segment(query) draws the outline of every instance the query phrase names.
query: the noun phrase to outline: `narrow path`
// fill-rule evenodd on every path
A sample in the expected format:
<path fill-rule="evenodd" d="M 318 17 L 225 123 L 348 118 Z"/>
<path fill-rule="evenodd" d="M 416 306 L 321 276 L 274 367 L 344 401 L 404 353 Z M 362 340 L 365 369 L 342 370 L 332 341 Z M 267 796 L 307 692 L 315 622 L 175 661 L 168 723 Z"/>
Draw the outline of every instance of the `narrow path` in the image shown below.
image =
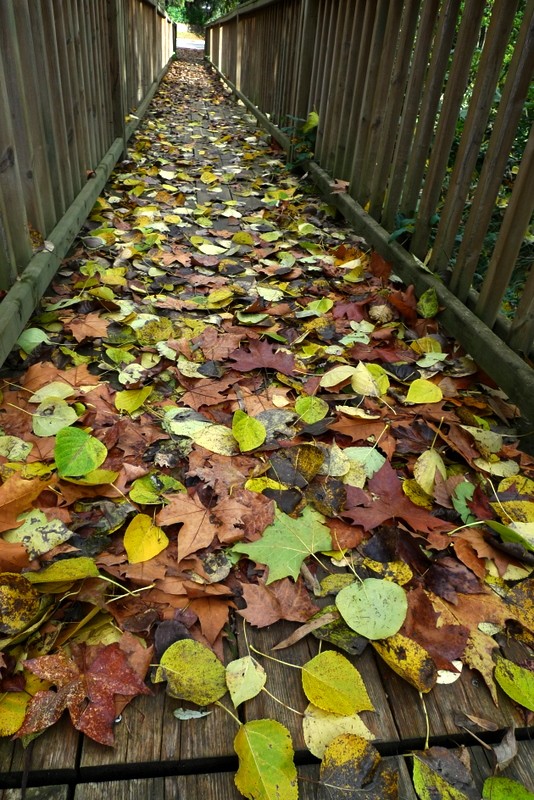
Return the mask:
<path fill-rule="evenodd" d="M 131 634 L 156 644 L 156 658 L 185 635 L 206 644 L 222 657 L 236 609 L 271 646 L 280 638 L 275 622 L 306 623 L 321 603 L 313 592 L 326 570 L 346 582 L 345 566 L 307 555 L 333 550 L 354 551 L 351 571 L 402 594 L 402 648 L 358 651 L 367 641 L 349 631 L 352 664 L 366 664 L 365 680 L 380 713 L 367 712 L 366 723 L 381 742 L 424 741 L 427 721 L 435 738 L 464 734 L 455 717 L 459 707 L 503 730 L 511 721 L 526 735 L 526 719 L 497 687 L 493 674 L 496 647 L 518 664 L 529 656 L 526 644 L 498 634 L 508 619 L 531 631 L 531 534 L 520 525 L 531 514 L 534 474 L 532 458 L 518 449 L 513 427 L 516 411 L 437 324 L 434 297 L 416 298 L 307 185 L 306 178 L 287 171 L 278 148 L 208 70 L 197 51 L 183 49 L 130 145 L 128 159 L 116 170 L 25 336 L 26 355 L 13 355 L 2 371 L 0 458 L 0 572 L 40 571 L 53 562 L 63 565 L 62 580 L 75 581 L 68 565 L 81 558 L 126 587 L 111 598 L 90 581 L 78 603 L 68 589 L 63 603 L 44 620 L 46 633 L 58 630 L 58 643 L 89 640 L 94 647 L 119 639 L 142 678 L 153 658 Z M 169 759 L 230 757 L 233 737 L 216 716 L 206 740 L 184 737 Z M 281 668 L 264 663 L 278 677 L 270 688 L 286 701 L 282 711 L 272 702 L 268 715 L 288 714 L 295 747 L 305 750 L 300 717 L 289 712 L 293 701 L 303 696 L 298 672 L 286 681 Z M 452 671 L 458 658 L 466 665 L 460 682 L 431 692 L 424 714 L 416 690 L 430 691 L 440 670 Z M 397 654 L 409 643 L 422 660 L 418 673 Z M 153 739 L 150 759 L 159 760 L 169 734 Z M 100 756 L 85 745 L 83 767 L 98 764 Z M 304 640 L 287 658 L 310 658 Z M 47 651 L 35 632 L 30 656 Z M 380 619 L 385 599 L 379 596 L 371 621 Z M 390 633 L 366 631 L 367 638 L 390 640 Z M 496 639 L 478 629 L 479 623 L 494 625 Z M 485 684 L 472 682 L 470 666 L 482 673 Z M 87 609 L 101 607 L 97 627 Z M 71 640 L 71 618 L 80 626 Z M 499 595 L 486 581 L 499 581 Z M 238 636 L 241 656 L 248 645 Z"/>

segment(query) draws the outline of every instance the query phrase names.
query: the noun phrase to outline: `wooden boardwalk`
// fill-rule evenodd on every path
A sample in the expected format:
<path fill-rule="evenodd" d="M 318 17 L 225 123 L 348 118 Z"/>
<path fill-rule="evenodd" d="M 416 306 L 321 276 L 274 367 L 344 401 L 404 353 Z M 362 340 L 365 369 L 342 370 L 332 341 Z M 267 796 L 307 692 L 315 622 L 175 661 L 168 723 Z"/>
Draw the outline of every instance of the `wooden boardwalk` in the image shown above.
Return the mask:
<path fill-rule="evenodd" d="M 137 697 L 124 711 L 115 729 L 116 747 L 104 747 L 76 732 L 66 717 L 48 731 L 34 740 L 25 752 L 20 742 L 0 738 L 0 800 L 16 800 L 21 797 L 21 784 L 27 779 L 27 800 L 145 800 L 152 797 L 173 800 L 232 800 L 241 796 L 232 782 L 237 763 L 232 741 L 238 728 L 220 707 L 214 707 L 209 717 L 179 722 L 172 712 L 184 703 L 166 696 L 163 685 L 157 685 L 152 696 Z M 375 738 L 374 743 L 381 755 L 399 769 L 401 799 L 416 800 L 412 781 L 410 752 L 425 748 L 425 742 L 450 748 L 467 747 L 471 757 L 472 771 L 479 789 L 492 770 L 492 750 L 486 746 L 499 742 L 510 727 L 515 728 L 519 752 L 503 775 L 520 781 L 534 793 L 534 730 L 521 710 L 501 693 L 499 707 L 495 706 L 481 676 L 466 667 L 455 684 L 437 686 L 423 698 L 379 659 L 369 646 L 362 655 L 350 659 L 362 676 L 376 711 L 360 715 Z M 268 688 L 299 714 L 279 704 L 263 692 L 240 711 L 242 721 L 273 717 L 290 729 L 299 773 L 299 796 L 305 800 L 321 797 L 317 782 L 319 766 L 304 744 L 301 715 L 308 704 L 301 687 L 300 672 L 256 656 L 265 663 L 269 678 Z M 247 641 L 264 654 L 296 629 L 293 623 L 280 623 L 261 630 L 248 628 Z M 318 652 L 318 641 L 310 636 L 280 653 L 284 660 L 300 666 Z M 191 100 L 190 113 L 200 153 L 204 136 L 213 134 L 205 126 L 206 114 L 198 97 Z M 495 729 L 488 733 L 476 727 L 474 737 L 462 724 L 461 714 L 467 714 L 489 721 Z M 197 202 L 214 199 L 206 185 L 197 185 Z M 240 626 L 236 635 L 239 654 L 244 656 L 248 651 Z M 236 120 L 245 118 L 245 111 L 227 103 L 225 114 L 230 109 Z M 224 185 L 216 196 L 217 202 L 233 197 Z M 217 157 L 221 166 L 232 156 L 221 149 Z M 217 168 L 214 154 L 210 151 L 210 167 Z M 157 117 L 157 98 L 153 115 Z"/>

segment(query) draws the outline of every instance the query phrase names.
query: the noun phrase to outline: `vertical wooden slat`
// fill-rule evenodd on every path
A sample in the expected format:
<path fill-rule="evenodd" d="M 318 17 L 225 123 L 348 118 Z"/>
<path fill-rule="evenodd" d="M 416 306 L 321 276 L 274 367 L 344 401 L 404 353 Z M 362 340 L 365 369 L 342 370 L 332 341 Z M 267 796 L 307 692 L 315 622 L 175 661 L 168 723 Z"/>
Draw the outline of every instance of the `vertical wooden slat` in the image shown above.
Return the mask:
<path fill-rule="evenodd" d="M 333 141 L 336 137 L 338 123 L 337 118 L 341 105 L 343 93 L 345 64 L 349 52 L 351 27 L 350 22 L 350 16 L 352 0 L 340 0 L 336 8 L 336 18 L 329 76 L 325 76 L 319 107 L 319 121 L 316 152 L 317 158 L 327 170 L 329 162 L 333 161 Z"/>
<path fill-rule="evenodd" d="M 350 112 L 348 116 L 348 123 L 344 131 L 340 130 L 338 140 L 338 155 L 335 166 L 335 175 L 345 179 L 350 179 L 355 148 L 358 141 L 361 106 L 364 92 L 367 73 L 367 68 L 377 5 L 371 2 L 364 0 L 364 18 L 357 48 L 358 56 L 353 88 L 349 103 Z"/>
<path fill-rule="evenodd" d="M 486 5 L 485 0 L 468 0 L 461 21 L 449 76 L 444 93 L 443 100 L 429 162 L 429 167 L 422 191 L 411 248 L 412 252 L 420 258 L 424 258 L 428 249 L 431 226 L 431 219 L 435 212 L 442 187 L 451 148 L 454 139 L 460 108 L 469 76 L 473 52 L 477 43 L 482 18 Z"/>
<path fill-rule="evenodd" d="M 113 138 L 123 138 L 123 158 L 126 154 L 126 99 L 125 95 L 126 85 L 126 65 L 124 35 L 124 21 L 121 0 L 108 0 L 108 19 L 110 47 L 109 71 L 113 120 Z"/>
<path fill-rule="evenodd" d="M 434 39 L 434 30 L 436 25 L 439 8 L 440 0 L 424 0 L 422 7 L 417 36 L 399 128 L 393 156 L 385 206 L 383 214 L 383 223 L 387 230 L 393 230 L 395 225 L 414 136 L 429 59 Z"/>
<path fill-rule="evenodd" d="M 533 125 L 514 184 L 499 234 L 481 290 L 475 310 L 478 316 L 491 327 L 495 322 L 501 302 L 510 281 L 522 242 L 534 209 L 534 125 Z M 525 338 L 527 329 L 525 308 L 530 307 L 534 300 L 534 296 L 524 289 L 512 328 L 512 337 L 526 353 L 532 344 L 533 329 L 531 327 L 529 342 Z M 519 330 L 523 330 L 523 340 L 519 336 Z M 530 272 L 534 273 L 532 263 Z"/>
<path fill-rule="evenodd" d="M 9 104 L 9 115 L 11 127 L 16 134 L 15 154 L 18 166 L 18 177 L 22 191 L 28 220 L 34 228 L 44 235 L 47 227 L 41 201 L 37 179 L 44 177 L 39 161 L 37 130 L 32 124 L 32 114 L 35 110 L 30 105 L 30 100 L 35 100 L 35 92 L 31 82 L 31 76 L 26 82 L 22 61 L 22 53 L 25 48 L 24 37 L 18 38 L 14 9 L 12 3 L 4 3 L 3 23 L 0 27 L 0 51 L 5 54 L 4 69 L 4 77 Z"/>
<path fill-rule="evenodd" d="M 350 195 L 364 204 L 367 198 L 362 195 L 360 181 L 365 165 L 365 157 L 373 113 L 375 90 L 382 60 L 384 56 L 383 51 L 383 43 L 386 32 L 388 13 L 390 3 L 386 0 L 378 0 L 374 22 L 368 62 L 364 85 L 358 124 L 358 132 L 354 144 L 355 150 L 350 173 Z"/>
<path fill-rule="evenodd" d="M 322 0 L 319 12 L 317 36 L 314 44 L 313 63 L 313 67 L 310 85 L 310 108 L 314 108 L 318 104 L 320 96 L 322 78 L 326 53 L 326 42 L 328 37 L 329 7 L 327 0 Z"/>
<path fill-rule="evenodd" d="M 404 3 L 391 3 L 388 10 L 387 20 L 382 47 L 382 53 L 373 94 L 373 103 L 366 146 L 359 175 L 359 193 L 360 201 L 365 203 L 369 200 L 373 176 L 377 167 L 377 160 L 381 137 L 384 126 L 384 121 L 388 112 L 387 107 L 388 97 L 392 80 L 392 72 L 398 44 L 399 30 L 401 26 L 401 16 Z"/>
<path fill-rule="evenodd" d="M 79 160 L 75 128 L 76 124 L 72 103 L 71 77 L 67 52 L 67 34 L 65 24 L 65 8 L 61 0 L 53 0 L 52 6 L 53 10 L 55 27 L 55 41 L 56 55 L 59 73 L 61 77 L 60 86 L 65 127 L 65 131 L 72 192 L 69 197 L 70 203 L 78 193 L 82 184 L 79 166 Z"/>
<path fill-rule="evenodd" d="M 391 75 L 385 106 L 383 110 L 384 119 L 381 128 L 381 133 L 376 154 L 376 165 L 372 174 L 370 190 L 370 214 L 380 221 L 387 183 L 387 179 L 391 164 L 401 118 L 401 111 L 406 93 L 406 86 L 415 33 L 420 12 L 420 0 L 408 0 L 404 3 L 403 16 L 396 52 L 396 58 Z"/>
<path fill-rule="evenodd" d="M 415 212 L 432 139 L 445 76 L 450 56 L 451 44 L 454 40 L 456 23 L 461 0 L 446 0 L 441 9 L 425 86 L 418 115 L 418 119 L 403 187 L 399 213 L 404 217 L 412 217 Z"/>
<path fill-rule="evenodd" d="M 514 19 L 514 13 L 518 3 L 513 0 L 496 0 L 484 44 L 478 68 L 477 75 L 452 173 L 433 248 L 433 253 L 430 263 L 430 267 L 444 276 L 452 253 L 456 234 L 460 225 L 484 133 L 494 99 L 503 57 L 507 46 Z"/>
<path fill-rule="evenodd" d="M 465 226 L 462 242 L 450 284 L 452 290 L 463 302 L 467 297 L 497 196 L 502 177 L 519 121 L 534 69 L 534 0 L 528 0 L 526 6 L 518 40 L 511 60 L 492 132 L 468 219 Z"/>

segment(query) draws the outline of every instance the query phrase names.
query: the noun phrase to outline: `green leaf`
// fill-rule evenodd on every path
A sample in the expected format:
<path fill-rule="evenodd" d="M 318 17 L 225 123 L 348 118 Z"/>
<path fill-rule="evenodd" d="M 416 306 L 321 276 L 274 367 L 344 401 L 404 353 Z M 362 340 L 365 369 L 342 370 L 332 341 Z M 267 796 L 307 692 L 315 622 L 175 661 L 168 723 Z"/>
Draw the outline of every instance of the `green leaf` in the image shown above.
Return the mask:
<path fill-rule="evenodd" d="M 482 795 L 483 800 L 534 800 L 534 793 L 529 790 L 517 781 L 505 777 L 495 776 L 486 779 L 483 786 Z"/>
<path fill-rule="evenodd" d="M 511 525 L 518 525 L 518 530 L 500 523 L 496 521 L 488 520 L 486 524 L 496 532 L 497 532 L 503 541 L 517 543 L 521 545 L 530 552 L 534 552 L 534 532 L 532 523 L 523 524 L 524 532 L 521 532 L 521 523 L 511 523 Z"/>
<path fill-rule="evenodd" d="M 58 398 L 49 398 L 41 403 L 32 415 L 32 429 L 35 435 L 43 437 L 53 436 L 64 428 L 73 424 L 78 418 L 76 411 L 68 405 L 65 400 Z"/>
<path fill-rule="evenodd" d="M 28 402 L 33 403 L 40 403 L 44 401 L 53 398 L 65 399 L 74 395 L 76 392 L 72 385 L 63 381 L 54 381 L 43 386 L 29 398 Z"/>
<path fill-rule="evenodd" d="M 33 448 L 33 444 L 25 441 L 19 437 L 8 435 L 2 435 L 0 438 L 0 455 L 11 461 L 24 461 L 27 457 Z"/>
<path fill-rule="evenodd" d="M 300 396 L 295 403 L 295 409 L 296 411 L 304 422 L 309 425 L 324 419 L 330 409 L 328 403 L 320 398 L 308 396 Z"/>
<path fill-rule="evenodd" d="M 241 452 L 247 452 L 260 446 L 265 442 L 266 436 L 266 430 L 264 425 L 258 420 L 248 415 L 241 410 L 236 410 L 233 416 L 232 425 L 232 432 L 234 437 L 238 443 Z"/>
<path fill-rule="evenodd" d="M 336 597 L 336 604 L 343 618 L 349 627 L 369 639 L 373 640 L 386 638 L 395 634 L 401 627 L 406 617 L 408 605 L 405 591 L 397 584 L 390 581 L 369 578 L 361 582 L 354 583 L 341 590 Z"/>
<path fill-rule="evenodd" d="M 307 698 L 311 703 L 327 712 L 349 715 L 365 710 L 374 711 L 374 707 L 369 697 L 364 683 L 358 670 L 341 654 L 331 650 L 327 650 L 321 653 L 303 665 L 302 670 L 302 685 Z"/>
<path fill-rule="evenodd" d="M 41 344 L 43 343 L 52 344 L 52 343 L 47 334 L 39 328 L 26 328 L 21 334 L 17 340 L 16 344 L 25 352 L 29 354 Z"/>
<path fill-rule="evenodd" d="M 238 790 L 249 800 L 298 800 L 297 774 L 293 759 L 294 753 L 289 731 L 276 720 L 262 719 L 248 722 L 240 727 L 234 741 L 234 747 L 239 759 L 239 768 L 235 776 L 235 782 Z"/>
<path fill-rule="evenodd" d="M 79 428 L 69 428 L 61 429 L 57 434 L 54 455 L 59 477 L 69 476 L 74 477 L 83 476 L 99 467 L 105 460 L 107 456 L 107 448 L 97 439 Z"/>
<path fill-rule="evenodd" d="M 372 478 L 375 473 L 379 471 L 387 459 L 379 451 L 376 447 L 371 447 L 361 446 L 359 447 L 348 447 L 343 449 L 343 454 L 349 458 L 352 462 L 356 462 L 362 466 L 365 472 L 366 478 Z"/>
<path fill-rule="evenodd" d="M 432 318 L 439 312 L 439 304 L 437 294 L 435 289 L 432 287 L 423 292 L 416 306 L 419 315 L 425 318 Z"/>
<path fill-rule="evenodd" d="M 246 701 L 255 697 L 263 688 L 266 682 L 266 673 L 262 666 L 250 656 L 246 656 L 229 663 L 226 668 L 226 681 L 231 698 L 235 707 Z"/>
<path fill-rule="evenodd" d="M 475 788 L 471 774 L 461 759 L 453 752 L 442 747 L 433 747 L 425 751 L 414 753 L 413 774 L 413 781 L 418 797 L 422 800 L 479 800 L 481 794 Z"/>
<path fill-rule="evenodd" d="M 140 408 L 145 402 L 152 392 L 152 386 L 147 386 L 139 389 L 124 390 L 116 393 L 115 398 L 115 405 L 118 411 L 131 414 Z"/>
<path fill-rule="evenodd" d="M 37 572 L 29 572 L 25 573 L 25 577 L 32 583 L 52 583 L 78 580 L 90 577 L 99 577 L 100 574 L 93 560 L 87 557 L 78 557 L 56 561 L 48 567 Z"/>
<path fill-rule="evenodd" d="M 316 511 L 307 506 L 300 517 L 295 519 L 277 509 L 275 513 L 275 521 L 265 529 L 261 539 L 252 543 L 238 543 L 232 548 L 234 552 L 246 554 L 251 560 L 267 565 L 269 569 L 267 584 L 284 577 L 290 576 L 297 579 L 303 560 L 312 553 L 332 550 L 332 542 L 329 530 L 323 523 L 324 517 Z"/>
<path fill-rule="evenodd" d="M 167 691 L 173 697 L 180 698 L 203 707 L 218 700 L 227 692 L 225 676 L 225 668 L 213 652 L 204 645 L 192 639 L 186 639 L 173 643 L 163 654 L 153 682 L 167 681 Z"/>
<path fill-rule="evenodd" d="M 308 115 L 306 120 L 302 127 L 302 133 L 308 133 L 317 127 L 319 123 L 319 115 L 316 110 L 312 110 Z"/>
<path fill-rule="evenodd" d="M 19 516 L 17 520 L 23 520 L 22 525 L 15 529 L 3 532 L 2 537 L 9 542 L 19 542 L 23 544 L 32 559 L 49 551 L 56 546 L 66 541 L 73 535 L 73 531 L 68 528 L 61 520 L 57 519 L 48 520 L 44 512 L 38 509 L 34 509 Z"/>
<path fill-rule="evenodd" d="M 499 657 L 496 664 L 494 676 L 496 681 L 501 687 L 506 694 L 518 703 L 531 711 L 534 711 L 534 672 L 528 669 L 521 667 L 513 662 L 503 657 Z"/>

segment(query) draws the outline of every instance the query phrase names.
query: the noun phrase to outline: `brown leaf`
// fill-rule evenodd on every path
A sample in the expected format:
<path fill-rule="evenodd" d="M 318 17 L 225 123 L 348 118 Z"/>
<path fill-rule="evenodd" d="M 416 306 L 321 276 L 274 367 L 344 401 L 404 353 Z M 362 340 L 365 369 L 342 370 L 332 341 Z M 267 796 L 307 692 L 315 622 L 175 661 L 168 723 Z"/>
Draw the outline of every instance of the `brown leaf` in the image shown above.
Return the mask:
<path fill-rule="evenodd" d="M 242 371 L 246 371 L 256 369 L 272 369 L 285 375 L 291 376 L 295 374 L 295 361 L 293 356 L 286 352 L 281 352 L 276 346 L 272 345 L 265 341 L 250 341 L 248 351 L 243 348 L 233 351 L 229 357 L 233 362 L 232 366 L 235 370 Z"/>

